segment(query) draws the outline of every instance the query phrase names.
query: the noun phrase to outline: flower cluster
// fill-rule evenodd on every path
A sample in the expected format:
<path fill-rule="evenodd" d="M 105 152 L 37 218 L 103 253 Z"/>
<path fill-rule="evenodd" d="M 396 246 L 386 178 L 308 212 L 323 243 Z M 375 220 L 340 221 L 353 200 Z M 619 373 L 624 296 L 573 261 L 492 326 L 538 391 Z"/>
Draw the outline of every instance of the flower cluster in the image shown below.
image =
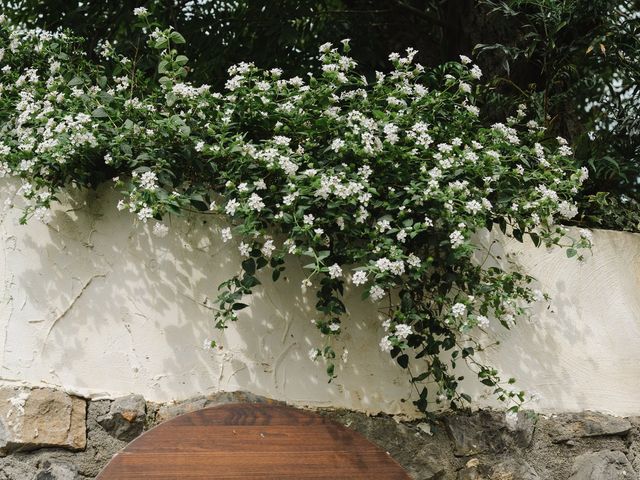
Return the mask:
<path fill-rule="evenodd" d="M 483 73 L 467 56 L 431 71 L 414 62 L 415 50 L 390 55 L 391 70 L 368 79 L 359 74 L 347 40 L 338 47 L 325 43 L 319 53 L 320 68 L 305 79 L 284 77 L 280 69 L 262 70 L 247 62 L 232 66 L 224 92 L 214 92 L 207 86 L 187 82 L 187 58 L 175 49 L 185 39 L 173 30 L 154 27 L 143 8 L 135 13 L 150 31 L 149 48 L 157 55 L 159 79 L 144 77 L 133 60 L 120 56 L 105 43 L 105 62 L 93 65 L 81 52 L 78 40 L 65 35 L 22 29 L 5 24 L 0 29 L 2 83 L 0 87 L 0 173 L 22 178 L 21 194 L 30 202 L 23 217 L 42 216 L 60 191 L 72 185 L 90 187 L 112 178 L 125 195 L 117 207 L 134 213 L 141 223 L 154 219 L 153 233 L 167 236 L 164 216 L 194 210 L 224 216 L 232 225 L 217 232 L 221 242 L 236 241 L 242 261 L 240 273 L 221 285 L 215 326 L 225 328 L 246 305 L 241 300 L 260 284 L 256 272 L 269 268 L 275 281 L 285 269 L 287 254 L 306 258 L 308 275 L 302 286 L 317 290 L 319 319 L 314 322 L 327 342 L 309 353 L 312 359 L 324 359 L 332 379 L 336 355 L 332 344 L 347 313 L 341 297 L 346 284 L 362 290 L 363 298 L 377 303 L 386 317 L 381 327 L 375 320 L 370 327 L 381 330 L 380 347 L 411 372 L 418 396 L 413 403 L 427 411 L 427 382 L 435 381 L 438 400 L 456 404 L 468 398 L 458 388 L 455 363 L 463 358 L 499 398 L 521 400 L 523 394 L 503 385 L 496 371 L 475 361 L 474 352 L 482 347 L 471 333 L 495 321 L 509 329 L 540 295 L 531 288 L 532 278 L 508 266 L 485 261 L 493 254 L 473 238 L 478 231 L 495 227 L 520 240 L 527 236 L 537 245 L 566 245 L 569 257 L 592 244 L 588 231 L 573 240 L 558 222 L 576 215 L 575 196 L 587 173 L 574 167 L 571 150 L 563 139 L 549 139 L 535 122 L 525 123 L 525 106 L 503 123 L 482 125 L 474 90 Z"/>

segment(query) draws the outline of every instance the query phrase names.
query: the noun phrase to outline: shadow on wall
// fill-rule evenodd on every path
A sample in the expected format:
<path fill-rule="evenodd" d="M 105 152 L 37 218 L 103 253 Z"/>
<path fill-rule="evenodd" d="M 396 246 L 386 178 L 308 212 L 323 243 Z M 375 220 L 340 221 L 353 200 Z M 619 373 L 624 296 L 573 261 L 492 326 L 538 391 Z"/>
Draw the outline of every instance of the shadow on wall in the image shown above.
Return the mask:
<path fill-rule="evenodd" d="M 640 345 L 640 278 L 640 235 L 619 232 L 595 230 L 593 252 L 585 252 L 586 261 L 568 259 L 563 249 L 535 248 L 528 238 L 524 245 L 493 232 L 483 234 L 482 243 L 487 246 L 495 237 L 502 240 L 494 251 L 501 261 L 511 258 L 525 272 L 538 279 L 537 287 L 552 297 L 549 302 L 540 302 L 530 308 L 530 319 L 520 321 L 516 328 L 509 331 L 494 323 L 484 337 L 485 344 L 500 342 L 483 352 L 483 358 L 504 373 L 503 379 L 513 376 L 517 379 L 516 390 L 524 389 L 530 397 L 528 408 L 546 412 L 596 410 L 622 415 L 638 414 L 640 407 L 638 399 L 640 371 L 637 350 Z M 570 229 L 570 235 L 578 236 L 577 229 Z M 475 396 L 486 397 L 476 388 Z M 468 389 L 478 386 L 467 383 Z"/>
<path fill-rule="evenodd" d="M 34 220 L 27 226 L 18 226 L 19 209 L 7 212 L 2 222 L 5 250 L 3 273 L 8 307 L 2 316 L 6 336 L 2 362 L 4 380 L 59 385 L 86 395 L 118 395 L 133 392 L 155 401 L 168 401 L 220 390 L 247 390 L 297 404 L 342 406 L 371 411 L 411 411 L 399 400 L 409 393 L 407 378 L 377 346 L 383 330 L 374 304 L 360 305 L 360 292 L 347 292 L 348 304 L 357 306 L 357 315 L 345 322 L 343 338 L 335 347 L 340 354 L 343 345 L 349 345 L 349 361 L 338 366 L 338 380 L 328 384 L 324 364 L 310 361 L 307 351 L 323 342 L 311 320 L 314 316 L 315 294 L 300 289 L 304 273 L 299 267 L 289 269 L 275 285 L 268 274 L 248 302 L 252 307 L 241 312 L 239 321 L 222 333 L 213 329 L 213 304 L 219 283 L 237 273 L 240 259 L 235 242 L 221 243 L 220 224 L 205 214 L 190 219 L 170 218 L 170 233 L 163 239 L 150 234 L 152 225 L 136 224 L 135 216 L 114 209 L 119 197 L 105 186 L 96 193 L 77 194 L 64 206 L 57 208 L 47 226 Z M 214 350 L 205 347 L 206 340 L 214 338 L 221 347 Z M 2 193 L 7 199 L 11 184 L 7 182 Z"/>
<path fill-rule="evenodd" d="M 252 307 L 241 312 L 239 321 L 223 332 L 214 331 L 212 310 L 219 283 L 237 273 L 240 259 L 235 242 L 222 243 L 219 231 L 224 225 L 209 215 L 169 219 L 170 233 L 163 239 L 150 234 L 152 224 L 138 225 L 133 215 L 115 210 L 118 196 L 105 186 L 95 193 L 76 194 L 66 205 L 57 207 L 47 225 L 32 220 L 28 226 L 18 226 L 19 208 L 2 213 L 3 254 L 0 259 L 5 303 L 0 319 L 0 340 L 2 347 L 2 381 L 57 385 L 88 396 L 140 393 L 149 400 L 164 402 L 222 390 L 246 390 L 299 405 L 343 407 L 372 412 L 411 413 L 411 403 L 399 401 L 410 394 L 408 376 L 378 349 L 382 320 L 373 304 L 360 302 L 360 291 L 348 291 L 346 302 L 352 315 L 343 325 L 343 335 L 335 349 L 349 348 L 348 361 L 339 365 L 337 379 L 328 385 L 323 363 L 309 360 L 307 352 L 323 342 L 313 324 L 315 295 L 300 288 L 304 273 L 299 265 L 288 269 L 278 283 L 272 283 L 269 274 L 248 301 Z M 583 265 L 567 259 L 562 251 L 549 254 L 508 242 L 505 248 L 542 281 L 542 287 L 552 295 L 554 314 L 541 309 L 511 332 L 493 327 L 484 341 L 501 340 L 503 344 L 486 352 L 487 358 L 505 374 L 519 379 L 517 386 L 538 395 L 530 407 L 539 410 L 606 410 L 623 415 L 640 411 L 640 363 L 633 355 L 640 350 L 640 301 L 637 297 L 640 250 L 639 236 L 609 232 L 595 232 L 596 254 Z M 465 388 L 479 398 L 480 406 L 496 404 L 470 375 Z M 0 188 L 1 198 L 10 198 L 14 184 L 6 180 Z M 206 349 L 206 339 L 215 339 L 221 348 Z"/>

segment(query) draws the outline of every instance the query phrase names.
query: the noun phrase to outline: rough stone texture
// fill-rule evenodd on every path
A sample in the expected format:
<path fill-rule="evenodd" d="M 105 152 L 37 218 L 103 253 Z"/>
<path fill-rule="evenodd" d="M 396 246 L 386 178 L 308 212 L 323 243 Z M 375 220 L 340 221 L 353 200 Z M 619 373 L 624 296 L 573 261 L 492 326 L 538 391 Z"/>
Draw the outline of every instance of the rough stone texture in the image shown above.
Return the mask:
<path fill-rule="evenodd" d="M 555 417 L 555 424 L 556 428 L 553 434 L 555 442 L 564 442 L 575 438 L 614 435 L 625 435 L 631 430 L 631 424 L 628 420 L 620 418 L 608 416 L 597 412 L 586 412 L 578 414 L 573 413 L 559 415 Z"/>
<path fill-rule="evenodd" d="M 499 462 L 494 465 L 489 465 L 481 464 L 477 459 L 473 459 L 468 462 L 464 469 L 459 472 L 456 480 L 542 480 L 532 466 L 525 461 L 511 458 Z"/>
<path fill-rule="evenodd" d="M 525 412 L 513 416 L 495 410 L 441 415 L 430 427 L 420 421 L 406 422 L 387 415 L 372 416 L 347 410 L 322 409 L 318 413 L 359 432 L 388 452 L 417 480 L 640 480 L 640 418 L 623 419 L 591 412 L 546 416 Z M 86 438 L 86 445 L 78 451 L 70 451 L 68 444 L 53 447 L 46 443 L 31 443 L 11 452 L 8 456 L 0 457 L 0 480 L 84 480 L 94 478 L 109 460 L 133 438 L 144 430 L 183 413 L 231 402 L 274 402 L 268 399 L 248 393 L 236 392 L 197 397 L 187 401 L 163 405 L 146 402 L 139 396 L 128 396 L 113 400 L 86 401 L 86 420 L 82 417 L 83 430 L 75 433 L 76 437 Z M 46 389 L 9 389 L 5 389 L 0 404 L 0 423 L 6 428 L 8 412 L 11 422 L 14 415 L 22 415 L 20 407 L 24 399 L 24 413 L 36 417 L 22 420 L 19 425 L 42 425 L 49 413 L 60 412 L 59 404 L 69 395 Z M 39 409 L 36 404 L 52 407 Z M 79 418 L 70 413 L 69 420 Z M 83 404 L 83 415 L 85 400 L 75 398 Z"/>
<path fill-rule="evenodd" d="M 530 412 L 520 412 L 516 414 L 508 414 L 491 411 L 482 411 L 474 415 L 450 415 L 443 418 L 455 448 L 455 456 L 467 456 L 485 452 L 499 453 L 514 447 L 527 447 L 531 442 L 535 425 L 535 416 Z"/>
<path fill-rule="evenodd" d="M 86 445 L 86 402 L 82 399 L 68 395 L 64 392 L 45 388 L 40 388 L 31 390 L 22 388 L 2 388 L 0 392 L 0 454 L 6 454 L 12 451 L 36 449 L 44 447 L 64 447 L 74 450 L 84 449 Z"/>
<path fill-rule="evenodd" d="M 130 395 L 128 396 L 119 398 L 113 401 L 110 406 L 109 412 L 101 416 L 97 419 L 99 424 L 107 431 L 119 440 L 130 441 L 137 437 L 144 429 L 146 417 L 146 403 L 143 397 L 139 395 Z"/>
<path fill-rule="evenodd" d="M 638 479 L 637 475 L 634 471 L 627 457 L 621 451 L 602 451 L 598 452 L 583 454 L 576 458 L 573 469 L 573 473 L 569 480 L 619 480 Z"/>

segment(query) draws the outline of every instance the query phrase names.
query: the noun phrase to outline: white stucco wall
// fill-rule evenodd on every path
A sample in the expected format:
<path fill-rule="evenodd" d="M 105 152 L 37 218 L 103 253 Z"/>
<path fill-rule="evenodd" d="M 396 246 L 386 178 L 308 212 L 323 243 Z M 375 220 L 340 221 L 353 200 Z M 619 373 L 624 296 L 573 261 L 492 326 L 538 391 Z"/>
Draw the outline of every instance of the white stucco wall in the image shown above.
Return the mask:
<path fill-rule="evenodd" d="M 222 334 L 214 329 L 207 300 L 215 297 L 218 283 L 234 273 L 239 260 L 235 245 L 219 243 L 218 227 L 198 216 L 200 224 L 173 219 L 170 234 L 161 240 L 149 234 L 149 226 L 135 225 L 132 216 L 115 210 L 117 195 L 104 191 L 97 196 L 57 208 L 48 225 L 33 220 L 28 226 L 18 226 L 19 209 L 5 208 L 0 218 L 0 384 L 49 385 L 94 397 L 139 393 L 153 401 L 172 401 L 222 390 L 246 390 L 299 405 L 344 407 L 372 412 L 411 413 L 410 405 L 399 400 L 409 393 L 407 378 L 377 346 L 382 330 L 374 306 L 359 302 L 359 292 L 348 293 L 347 303 L 354 315 L 344 326 L 343 339 L 349 350 L 349 361 L 338 369 L 338 379 L 328 385 L 322 364 L 311 363 L 306 352 L 322 341 L 312 324 L 314 297 L 300 292 L 301 269 L 288 269 L 286 279 L 275 284 L 266 279 L 237 323 Z M 594 254 L 585 264 L 566 259 L 563 250 L 550 253 L 517 244 L 507 245 L 553 297 L 552 312 L 540 308 L 532 322 L 524 322 L 511 332 L 498 328 L 494 334 L 503 344 L 488 351 L 488 359 L 535 397 L 528 405 L 539 411 L 575 411 L 589 409 L 622 415 L 640 414 L 640 236 L 596 230 Z M 495 404 L 472 378 L 467 384 L 481 406 Z M 0 205 L 11 196 L 11 182 L 0 183 Z M 215 338 L 224 348 L 213 351 L 202 347 L 206 338 Z"/>

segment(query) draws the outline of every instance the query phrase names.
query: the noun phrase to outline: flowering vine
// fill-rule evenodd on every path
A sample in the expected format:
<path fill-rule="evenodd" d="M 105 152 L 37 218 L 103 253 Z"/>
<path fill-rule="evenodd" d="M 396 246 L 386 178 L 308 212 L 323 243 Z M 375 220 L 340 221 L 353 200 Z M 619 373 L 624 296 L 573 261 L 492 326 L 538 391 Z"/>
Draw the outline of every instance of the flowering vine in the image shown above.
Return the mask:
<path fill-rule="evenodd" d="M 111 178 L 124 195 L 116 208 L 133 212 L 140 223 L 152 222 L 155 235 L 167 235 L 166 215 L 193 211 L 224 216 L 231 226 L 221 229 L 221 242 L 235 241 L 243 259 L 238 274 L 220 285 L 215 316 L 215 327 L 226 328 L 248 304 L 242 302 L 260 283 L 256 274 L 267 269 L 277 282 L 292 256 L 306 258 L 304 286 L 316 290 L 319 316 L 315 323 L 326 342 L 309 352 L 312 360 L 325 359 L 330 379 L 334 377 L 337 355 L 332 343 L 348 313 L 341 298 L 346 284 L 362 290 L 362 299 L 379 305 L 385 332 L 378 345 L 410 373 L 414 405 L 426 413 L 429 399 L 455 407 L 471 399 L 460 388 L 455 364 L 464 361 L 501 400 L 511 400 L 515 409 L 525 398 L 491 367 L 478 362 L 476 352 L 483 348 L 475 334 L 495 321 L 510 329 L 543 295 L 532 287 L 532 277 L 493 260 L 492 249 L 474 240 L 476 232 L 498 226 L 505 235 L 539 244 L 567 246 L 567 255 L 580 258 L 579 249 L 591 246 L 590 232 L 581 231 L 573 237 L 559 223 L 578 214 L 573 199 L 588 172 L 575 168 L 571 149 L 563 138 L 546 138 L 544 127 L 527 118 L 524 105 L 502 123 L 483 125 L 475 98 L 482 72 L 467 56 L 429 71 L 414 62 L 415 50 L 389 56 L 392 69 L 368 79 L 358 73 L 356 61 L 349 56 L 349 40 L 320 47 L 318 73 L 288 79 L 280 69 L 263 70 L 248 62 L 232 66 L 223 93 L 188 82 L 188 60 L 176 47 L 186 41 L 178 32 L 152 24 L 144 9 L 137 9 L 141 27 L 149 32 L 148 48 L 136 60 L 123 57 L 108 42 L 100 46 L 104 61 L 94 64 L 82 52 L 82 41 L 67 33 L 26 30 L 0 21 L 0 174 L 22 178 L 21 193 L 28 201 L 22 221 L 34 216 L 43 219 L 61 191 L 69 186 L 94 187 Z M 149 75 L 137 66 L 143 61 L 157 61 L 157 75 Z"/>

